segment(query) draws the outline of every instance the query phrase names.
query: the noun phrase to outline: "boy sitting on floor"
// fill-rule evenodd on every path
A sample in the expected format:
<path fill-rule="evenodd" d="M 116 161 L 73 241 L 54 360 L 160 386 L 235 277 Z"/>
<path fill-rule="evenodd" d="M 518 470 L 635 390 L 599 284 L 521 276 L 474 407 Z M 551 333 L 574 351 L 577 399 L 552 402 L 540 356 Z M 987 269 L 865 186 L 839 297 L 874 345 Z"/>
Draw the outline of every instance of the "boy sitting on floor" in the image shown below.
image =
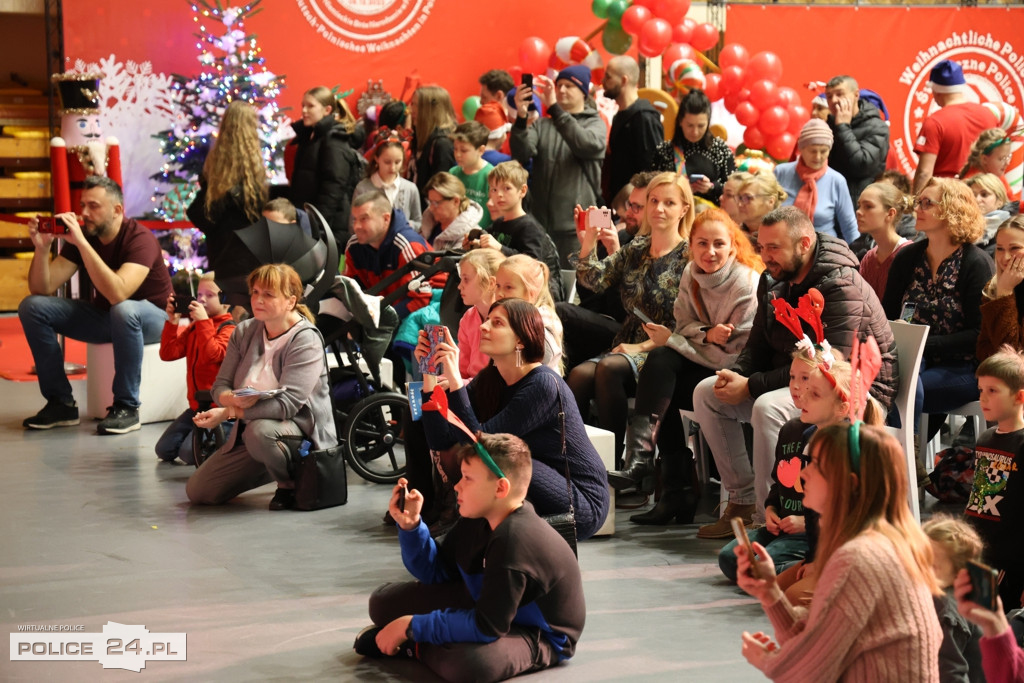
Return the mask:
<path fill-rule="evenodd" d="M 369 612 L 374 624 L 358 634 L 354 647 L 358 654 L 374 657 L 397 655 L 420 660 L 444 680 L 496 681 L 559 664 L 572 656 L 586 618 L 584 598 L 579 566 L 568 543 L 524 501 L 532 473 L 532 459 L 524 441 L 510 434 L 480 435 L 478 446 L 465 446 L 460 454 L 462 477 L 455 487 L 461 518 L 437 546 L 419 515 L 424 497 L 416 489 L 408 491 L 403 506 L 398 501 L 408 482 L 403 478 L 395 488 L 388 509 L 398 525 L 403 562 L 418 581 L 382 585 L 370 597 Z"/>

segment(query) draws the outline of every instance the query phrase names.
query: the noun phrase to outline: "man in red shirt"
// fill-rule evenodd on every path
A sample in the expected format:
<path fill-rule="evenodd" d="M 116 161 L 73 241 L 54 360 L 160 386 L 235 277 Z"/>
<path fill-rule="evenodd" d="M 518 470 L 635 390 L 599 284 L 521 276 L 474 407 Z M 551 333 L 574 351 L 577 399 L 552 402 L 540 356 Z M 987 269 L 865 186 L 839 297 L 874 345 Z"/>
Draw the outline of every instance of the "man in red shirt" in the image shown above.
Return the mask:
<path fill-rule="evenodd" d="M 993 114 L 981 104 L 968 101 L 966 83 L 961 66 L 957 63 L 949 60 L 942 60 L 931 70 L 929 83 L 934 99 L 940 109 L 925 120 L 922 126 L 914 148 L 919 157 L 913 187 L 916 196 L 933 176 L 954 177 L 964 165 L 973 143 L 981 132 L 989 128 L 998 127 L 998 122 Z"/>

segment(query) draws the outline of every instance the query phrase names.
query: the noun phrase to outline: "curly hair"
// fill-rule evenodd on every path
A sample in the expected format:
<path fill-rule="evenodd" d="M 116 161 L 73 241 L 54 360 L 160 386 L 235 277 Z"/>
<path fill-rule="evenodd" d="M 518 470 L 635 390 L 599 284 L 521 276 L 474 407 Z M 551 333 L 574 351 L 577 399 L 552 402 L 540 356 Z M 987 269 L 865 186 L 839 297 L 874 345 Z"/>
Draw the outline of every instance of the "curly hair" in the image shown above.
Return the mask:
<path fill-rule="evenodd" d="M 262 208 L 268 197 L 267 174 L 261 151 L 258 129 L 259 123 L 255 108 L 240 99 L 229 104 L 222 120 L 216 140 L 205 161 L 203 171 L 208 185 L 205 201 L 205 210 L 208 217 L 212 217 L 212 208 L 215 203 L 236 189 L 240 190 L 244 212 L 249 219 L 255 222 L 261 217 Z"/>
<path fill-rule="evenodd" d="M 694 233 L 702 226 L 711 222 L 718 222 L 724 225 L 728 232 L 736 262 L 744 265 L 759 273 L 763 272 L 765 267 L 760 257 L 755 251 L 752 244 L 744 232 L 729 216 L 722 208 L 713 207 L 707 209 L 697 216 L 690 230 L 690 240 L 692 244 Z"/>
<path fill-rule="evenodd" d="M 1010 144 L 1011 140 L 1003 128 L 990 128 L 981 132 L 973 144 L 971 150 L 963 168 L 960 170 L 959 177 L 964 178 L 973 169 L 981 170 L 981 157 L 990 153 L 1003 144 Z"/>
<path fill-rule="evenodd" d="M 978 206 L 972 191 L 963 181 L 949 178 L 932 177 L 923 189 L 934 187 L 939 190 L 938 218 L 945 222 L 951 241 L 955 244 L 974 243 L 983 236 L 985 227 L 985 219 Z"/>

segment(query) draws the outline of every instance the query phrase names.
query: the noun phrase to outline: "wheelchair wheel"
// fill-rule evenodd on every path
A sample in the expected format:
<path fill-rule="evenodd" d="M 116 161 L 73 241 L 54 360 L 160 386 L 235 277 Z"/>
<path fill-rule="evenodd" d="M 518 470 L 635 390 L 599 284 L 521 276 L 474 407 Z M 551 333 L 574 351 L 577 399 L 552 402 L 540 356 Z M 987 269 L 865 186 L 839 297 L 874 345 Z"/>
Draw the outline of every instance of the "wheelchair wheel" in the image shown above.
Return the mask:
<path fill-rule="evenodd" d="M 391 392 L 372 394 L 352 407 L 342 433 L 348 463 L 357 474 L 371 482 L 388 484 L 396 482 L 406 472 L 406 459 L 402 426 L 409 409 L 408 399 L 403 395 Z"/>

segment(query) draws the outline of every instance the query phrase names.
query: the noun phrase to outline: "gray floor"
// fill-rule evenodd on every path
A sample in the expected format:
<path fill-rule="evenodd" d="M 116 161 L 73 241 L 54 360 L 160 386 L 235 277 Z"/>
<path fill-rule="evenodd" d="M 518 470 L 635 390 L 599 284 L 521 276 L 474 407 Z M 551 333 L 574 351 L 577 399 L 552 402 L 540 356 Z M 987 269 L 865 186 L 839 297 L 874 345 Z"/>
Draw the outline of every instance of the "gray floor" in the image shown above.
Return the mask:
<path fill-rule="evenodd" d="M 348 505 L 314 513 L 268 512 L 273 486 L 258 489 L 221 508 L 191 508 L 183 491 L 192 467 L 159 464 L 151 448 L 165 425 L 150 425 L 124 436 L 96 436 L 93 423 L 47 432 L 25 432 L 19 422 L 43 405 L 35 384 L 0 381 L 0 439 L 5 475 L 0 502 L 3 553 L 0 563 L 0 632 L 14 633 L 21 624 L 82 624 L 85 631 L 99 632 L 108 621 L 145 626 L 153 633 L 187 632 L 187 661 L 150 661 L 142 673 L 104 669 L 99 662 L 11 662 L 9 655 L 0 656 L 0 679 L 16 681 L 313 680 L 434 681 L 417 663 L 364 661 L 350 650 L 354 635 L 367 623 L 366 598 L 379 582 L 404 579 L 394 532 L 380 524 L 389 490 L 351 477 Z M 528 677 L 532 681 L 700 680 L 705 681 L 764 681 L 740 656 L 740 632 L 768 627 L 758 604 L 722 579 L 715 560 L 721 542 L 696 540 L 696 527 L 639 528 L 621 516 L 616 536 L 582 543 L 580 552 L 589 616 L 576 656 L 565 666 Z M 709 501 L 698 521 L 711 521 Z"/>

